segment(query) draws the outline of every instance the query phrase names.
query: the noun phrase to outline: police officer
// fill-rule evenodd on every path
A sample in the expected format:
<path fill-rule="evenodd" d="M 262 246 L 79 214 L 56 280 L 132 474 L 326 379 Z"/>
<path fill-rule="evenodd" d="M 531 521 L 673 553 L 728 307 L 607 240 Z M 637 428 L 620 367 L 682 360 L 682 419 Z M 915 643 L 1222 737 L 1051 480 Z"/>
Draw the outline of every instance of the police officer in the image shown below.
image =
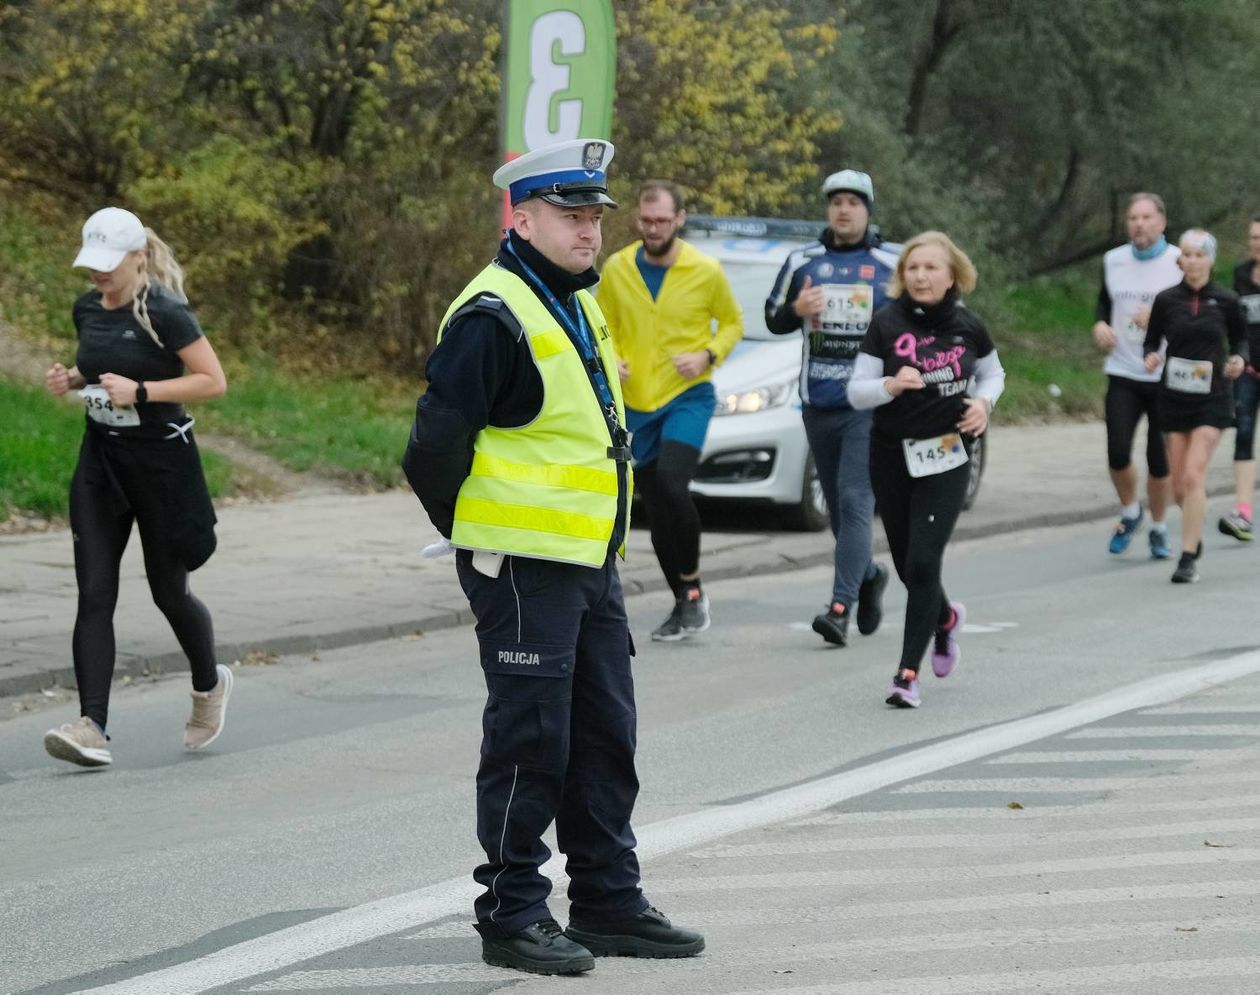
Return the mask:
<path fill-rule="evenodd" d="M 592 295 L 604 208 L 617 206 L 608 196 L 605 171 L 614 147 L 603 140 L 573 140 L 535 150 L 499 168 L 493 181 L 511 194 L 512 224 L 494 260 L 461 291 L 443 319 L 402 466 L 435 527 L 456 549 L 457 573 L 474 615 L 488 695 L 477 781 L 477 833 L 487 859 L 473 874 L 485 890 L 474 905 L 486 963 L 542 974 L 571 974 L 591 970 L 598 955 L 681 957 L 701 952 L 703 936 L 674 926 L 642 894 L 630 818 L 639 786 L 634 763 L 636 716 L 630 661 L 633 650 L 614 554 L 624 550 L 631 474 L 617 364 L 608 327 Z M 563 932 L 546 907 L 551 884 L 539 870 L 551 854 L 540 838 L 553 819 L 569 876 L 570 924 Z"/>
<path fill-rule="evenodd" d="M 799 389 L 805 430 L 828 507 L 835 545 L 833 588 L 826 610 L 814 618 L 812 628 L 830 644 L 846 646 L 851 614 L 856 614 L 858 631 L 866 636 L 877 630 L 882 620 L 882 594 L 888 580 L 888 570 L 871 558 L 871 532 L 875 501 L 868 468 L 872 414 L 855 408 L 848 402 L 846 386 L 872 315 L 887 301 L 886 289 L 902 246 L 884 243 L 869 222 L 875 199 L 871 177 L 863 171 L 844 169 L 828 176 L 820 189 L 826 204 L 828 225 L 817 242 L 792 253 L 782 267 L 765 305 L 766 327 L 777 335 L 803 330 L 803 358 Z"/>

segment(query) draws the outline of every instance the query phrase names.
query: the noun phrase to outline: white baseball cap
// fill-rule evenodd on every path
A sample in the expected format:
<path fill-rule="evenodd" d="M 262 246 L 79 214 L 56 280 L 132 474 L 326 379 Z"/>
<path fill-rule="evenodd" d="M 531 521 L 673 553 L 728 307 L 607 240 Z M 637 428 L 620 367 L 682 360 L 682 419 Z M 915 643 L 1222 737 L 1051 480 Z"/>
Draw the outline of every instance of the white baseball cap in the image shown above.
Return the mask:
<path fill-rule="evenodd" d="M 874 199 L 873 183 L 870 176 L 865 172 L 852 169 L 845 169 L 834 173 L 827 177 L 822 186 L 821 190 L 824 197 L 828 198 L 836 192 L 845 191 L 857 194 L 865 200 L 868 208 L 873 205 Z"/>
<path fill-rule="evenodd" d="M 536 197 L 560 207 L 604 205 L 616 208 L 617 204 L 608 196 L 606 171 L 615 151 L 613 143 L 600 139 L 583 139 L 579 138 L 536 149 L 518 157 L 499 167 L 493 175 L 494 184 L 509 192 L 512 205 Z"/>
<path fill-rule="evenodd" d="M 85 223 L 82 232 L 82 248 L 73 262 L 72 267 L 83 267 L 102 272 L 111 272 L 119 266 L 128 252 L 143 249 L 147 246 L 147 238 L 143 224 L 136 215 L 124 209 L 113 207 L 107 207 L 96 212 Z"/>

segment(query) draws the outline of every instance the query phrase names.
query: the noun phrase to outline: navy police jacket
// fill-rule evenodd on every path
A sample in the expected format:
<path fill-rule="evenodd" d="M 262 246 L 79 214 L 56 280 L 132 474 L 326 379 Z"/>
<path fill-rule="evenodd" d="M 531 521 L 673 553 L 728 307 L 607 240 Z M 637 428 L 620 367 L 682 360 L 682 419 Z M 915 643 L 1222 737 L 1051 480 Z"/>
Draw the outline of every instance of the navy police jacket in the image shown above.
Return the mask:
<path fill-rule="evenodd" d="M 874 312 L 887 303 L 887 285 L 894 272 L 902 246 L 884 242 L 868 228 L 862 241 L 853 245 L 838 245 L 830 228 L 823 232 L 818 242 L 792 252 L 783 265 L 765 305 L 766 326 L 774 334 L 787 334 L 801 328 L 804 333 L 800 393 L 803 404 L 818 408 L 848 408 L 847 387 L 860 346 Z M 807 275 L 813 286 L 823 286 L 825 295 L 824 313 L 814 319 L 800 319 L 791 308 Z"/>

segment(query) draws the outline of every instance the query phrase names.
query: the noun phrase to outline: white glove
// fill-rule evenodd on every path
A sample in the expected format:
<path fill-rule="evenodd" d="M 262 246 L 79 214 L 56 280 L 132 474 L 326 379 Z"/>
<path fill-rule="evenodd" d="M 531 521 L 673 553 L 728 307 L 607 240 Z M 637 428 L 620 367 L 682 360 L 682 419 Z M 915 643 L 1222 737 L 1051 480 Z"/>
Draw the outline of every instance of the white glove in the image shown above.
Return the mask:
<path fill-rule="evenodd" d="M 436 559 L 455 553 L 455 548 L 447 538 L 441 538 L 440 539 L 424 547 L 421 552 L 421 557 L 427 559 Z"/>

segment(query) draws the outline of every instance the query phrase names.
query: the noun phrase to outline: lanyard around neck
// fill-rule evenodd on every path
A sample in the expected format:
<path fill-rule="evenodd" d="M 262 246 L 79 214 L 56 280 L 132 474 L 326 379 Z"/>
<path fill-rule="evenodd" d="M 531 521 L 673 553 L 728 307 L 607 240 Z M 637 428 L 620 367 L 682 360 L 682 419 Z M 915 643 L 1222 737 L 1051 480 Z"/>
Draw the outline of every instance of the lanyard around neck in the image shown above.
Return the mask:
<path fill-rule="evenodd" d="M 588 369 L 600 403 L 607 413 L 609 409 L 615 410 L 614 398 L 598 356 L 580 301 L 575 299 L 577 322 L 548 286 L 520 256 L 509 239 L 507 247 L 530 281 L 546 298 L 556 316 L 575 340 L 583 359 L 583 364 Z"/>
<path fill-rule="evenodd" d="M 579 340 L 588 356 L 594 354 L 594 341 L 587 326 L 581 303 L 575 300 L 575 309 L 577 313 L 576 324 L 572 314 L 559 300 L 551 289 L 525 261 L 517 252 L 509 239 L 507 247 L 509 251 L 520 265 L 532 284 L 544 295 L 553 310 L 569 332 Z"/>

